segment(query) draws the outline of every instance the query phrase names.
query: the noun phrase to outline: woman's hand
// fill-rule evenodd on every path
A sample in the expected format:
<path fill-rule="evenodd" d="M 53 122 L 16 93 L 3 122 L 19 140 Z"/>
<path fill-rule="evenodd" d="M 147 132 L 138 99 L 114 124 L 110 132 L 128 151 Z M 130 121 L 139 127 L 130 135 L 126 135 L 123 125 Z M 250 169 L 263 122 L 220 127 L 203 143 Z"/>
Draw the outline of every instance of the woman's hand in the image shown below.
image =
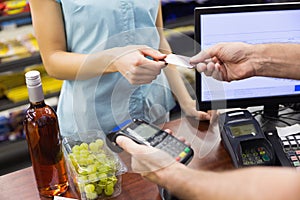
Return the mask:
<path fill-rule="evenodd" d="M 211 111 L 206 112 L 200 111 L 199 112 L 196 108 L 196 101 L 191 99 L 191 100 L 179 106 L 181 107 L 181 108 L 187 116 L 194 117 L 198 120 L 211 120 Z"/>
<path fill-rule="evenodd" d="M 137 46 L 129 46 L 118 49 L 119 55 L 113 62 L 113 64 L 117 69 L 130 83 L 135 85 L 148 84 L 155 80 L 157 76 L 161 73 L 161 71 L 166 65 L 164 61 L 159 61 L 166 57 L 166 55 L 161 53 L 156 50 L 146 46 L 139 45 Z"/>

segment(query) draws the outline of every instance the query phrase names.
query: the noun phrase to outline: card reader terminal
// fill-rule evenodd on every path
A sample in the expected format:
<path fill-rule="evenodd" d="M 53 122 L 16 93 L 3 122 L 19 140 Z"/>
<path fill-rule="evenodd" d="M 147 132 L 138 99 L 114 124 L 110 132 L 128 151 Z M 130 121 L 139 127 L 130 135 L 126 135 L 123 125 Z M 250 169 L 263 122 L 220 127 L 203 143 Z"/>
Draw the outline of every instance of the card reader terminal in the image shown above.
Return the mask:
<path fill-rule="evenodd" d="M 178 161 L 186 165 L 192 158 L 194 153 L 192 148 L 172 135 L 162 130 L 156 126 L 139 119 L 134 119 L 132 120 L 128 120 L 124 122 L 120 125 L 111 131 L 107 136 L 108 141 L 108 145 L 113 151 L 117 152 L 121 152 L 122 150 L 116 143 L 116 138 L 120 135 L 122 135 L 130 138 L 137 143 L 155 147 L 167 152 Z"/>
<path fill-rule="evenodd" d="M 219 119 L 219 127 L 223 144 L 230 155 L 232 159 L 233 163 L 236 168 L 249 166 L 262 165 L 275 165 L 275 154 L 272 146 L 265 136 L 258 122 L 257 121 L 248 110 L 234 110 L 236 111 L 231 111 L 220 114 Z"/>

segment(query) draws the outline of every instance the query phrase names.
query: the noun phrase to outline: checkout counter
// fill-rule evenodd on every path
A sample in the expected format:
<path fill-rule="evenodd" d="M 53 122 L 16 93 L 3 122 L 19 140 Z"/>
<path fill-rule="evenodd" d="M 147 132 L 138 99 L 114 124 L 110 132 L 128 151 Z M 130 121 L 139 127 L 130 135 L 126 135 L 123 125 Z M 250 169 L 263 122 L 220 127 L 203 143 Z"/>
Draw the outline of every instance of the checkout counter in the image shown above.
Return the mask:
<path fill-rule="evenodd" d="M 192 145 L 195 154 L 188 166 L 195 169 L 204 170 L 221 171 L 230 169 L 234 169 L 230 156 L 226 151 L 221 141 L 217 123 L 213 123 L 209 126 L 209 122 L 202 122 L 189 118 L 184 118 L 171 121 L 165 124 L 162 128 L 168 128 L 174 131 L 175 136 L 184 136 Z M 11 200 L 19 199 L 26 200 L 48 199 L 46 198 L 40 198 L 37 190 L 32 167 L 30 167 L 8 174 L 4 175 L 0 177 L 0 199 Z M 121 194 L 113 199 L 120 200 L 137 200 L 141 199 L 146 200 L 161 200 L 161 199 L 157 185 L 146 180 L 138 174 L 129 172 L 122 175 L 122 190 Z M 62 196 L 72 198 L 78 198 L 74 188 L 70 187 L 68 191 Z M 125 153 L 121 153 L 120 155 L 122 159 L 126 164 L 126 159 L 130 159 L 129 155 Z"/>
<path fill-rule="evenodd" d="M 235 169 L 233 162 L 222 141 L 219 129 L 219 117 L 214 117 L 210 123 L 206 121 L 199 121 L 192 118 L 184 117 L 182 118 L 174 119 L 159 128 L 173 130 L 175 136 L 182 136 L 190 143 L 194 151 L 194 157 L 188 165 L 188 167 L 199 170 L 222 171 Z M 32 166 L 12 173 L 0 176 L 0 199 L 11 200 L 21 199 L 24 200 L 29 200 L 48 199 L 41 197 L 40 199 L 36 185 Z M 111 200 L 162 200 L 157 185 L 146 180 L 138 174 L 129 171 L 122 175 L 121 194 Z M 289 109 L 282 111 L 282 116 L 284 116 L 284 121 L 276 119 L 266 119 L 258 117 L 257 119 L 260 125 L 265 130 L 274 130 L 275 127 L 282 127 L 288 125 L 286 123 L 295 124 L 295 119 L 300 119 L 300 114 Z M 78 195 L 74 187 L 71 185 L 68 191 L 62 196 L 71 198 L 78 199 Z M 130 155 L 123 151 L 120 156 L 124 164 L 129 163 Z"/>

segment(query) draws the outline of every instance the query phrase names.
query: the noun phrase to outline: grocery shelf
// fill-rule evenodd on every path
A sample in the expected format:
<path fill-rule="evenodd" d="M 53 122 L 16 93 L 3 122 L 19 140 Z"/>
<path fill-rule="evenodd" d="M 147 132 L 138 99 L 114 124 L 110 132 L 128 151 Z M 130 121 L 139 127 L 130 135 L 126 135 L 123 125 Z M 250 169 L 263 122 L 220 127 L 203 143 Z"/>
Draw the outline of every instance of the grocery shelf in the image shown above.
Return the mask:
<path fill-rule="evenodd" d="M 0 64 L 0 72 L 14 71 L 19 70 L 23 70 L 25 67 L 36 64 L 41 63 L 42 61 L 41 57 L 39 53 L 38 53 L 28 57 L 19 59 L 7 62 L 1 63 Z"/>
<path fill-rule="evenodd" d="M 17 102 L 13 102 L 8 99 L 5 98 L 1 98 L 3 99 L 0 99 L 0 111 L 10 110 L 8 109 L 10 109 L 19 107 L 28 105 L 29 103 L 29 101 L 28 100 L 24 101 Z M 60 93 L 61 92 L 53 92 L 55 93 L 47 94 L 45 96 L 45 101 L 50 98 L 54 97 L 58 97 Z M 53 106 L 55 105 L 50 105 Z"/>
<path fill-rule="evenodd" d="M 11 15 L 0 16 L 0 23 L 10 21 L 22 19 L 31 17 L 31 13 L 29 12 L 24 12 L 22 13 Z"/>

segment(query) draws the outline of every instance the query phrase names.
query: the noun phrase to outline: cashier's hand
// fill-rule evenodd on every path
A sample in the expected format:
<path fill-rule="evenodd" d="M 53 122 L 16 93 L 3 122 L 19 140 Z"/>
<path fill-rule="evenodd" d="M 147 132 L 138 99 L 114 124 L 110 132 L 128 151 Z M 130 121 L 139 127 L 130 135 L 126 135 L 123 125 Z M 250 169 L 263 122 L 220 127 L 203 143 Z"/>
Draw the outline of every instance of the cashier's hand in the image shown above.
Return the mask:
<path fill-rule="evenodd" d="M 163 61 L 158 61 L 165 58 L 167 54 L 163 54 L 158 51 L 147 46 L 141 45 L 133 45 L 125 47 L 117 48 L 116 47 L 116 51 L 120 51 L 120 55 L 116 58 L 113 64 L 118 71 L 132 84 L 136 85 L 147 84 L 151 83 L 160 74 L 162 69 L 166 67 L 166 63 Z M 146 56 L 153 58 L 153 60 L 146 58 Z"/>
<path fill-rule="evenodd" d="M 256 71 L 254 66 L 257 65 L 254 61 L 256 60 L 253 54 L 253 47 L 252 45 L 240 42 L 232 42 L 230 43 L 220 43 L 215 45 L 210 48 L 203 51 L 194 56 L 190 60 L 191 64 L 196 65 L 197 71 L 205 73 L 205 75 L 210 76 L 218 80 L 231 82 L 230 81 L 243 79 L 248 78 L 255 75 Z"/>

